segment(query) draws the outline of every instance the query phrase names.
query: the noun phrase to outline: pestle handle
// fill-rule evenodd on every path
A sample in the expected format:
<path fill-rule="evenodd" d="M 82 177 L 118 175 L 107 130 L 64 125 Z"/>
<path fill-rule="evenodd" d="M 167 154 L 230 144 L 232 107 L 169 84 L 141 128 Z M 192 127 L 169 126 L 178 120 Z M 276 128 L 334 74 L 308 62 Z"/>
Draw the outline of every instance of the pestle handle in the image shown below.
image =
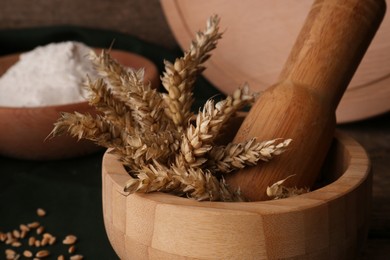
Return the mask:
<path fill-rule="evenodd" d="M 278 83 L 268 88 L 255 103 L 240 128 L 233 142 L 240 142 L 256 137 L 259 141 L 277 138 L 290 138 L 294 140 L 288 151 L 269 162 L 244 169 L 238 173 L 227 176 L 226 181 L 232 186 L 241 189 L 244 196 L 252 200 L 262 200 L 267 199 L 266 188 L 276 182 L 294 174 L 294 176 L 286 181 L 287 186 L 312 187 L 317 178 L 333 138 L 335 127 L 335 111 L 340 100 L 381 22 L 385 12 L 386 6 L 384 0 L 317 0 L 313 4 L 300 33 L 280 75 Z"/>
<path fill-rule="evenodd" d="M 335 110 L 343 94 L 354 74 L 381 22 L 385 12 L 385 1 L 379 0 L 318 0 L 312 5 L 311 10 L 279 77 L 278 82 L 287 80 L 299 85 L 306 86 L 324 97 L 329 98 Z"/>

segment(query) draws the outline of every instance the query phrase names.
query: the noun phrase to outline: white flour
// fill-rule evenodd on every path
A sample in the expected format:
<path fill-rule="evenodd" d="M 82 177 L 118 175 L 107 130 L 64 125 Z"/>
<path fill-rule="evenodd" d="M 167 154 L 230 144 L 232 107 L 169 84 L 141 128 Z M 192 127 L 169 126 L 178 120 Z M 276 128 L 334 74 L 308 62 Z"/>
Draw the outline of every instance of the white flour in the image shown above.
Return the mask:
<path fill-rule="evenodd" d="M 83 90 L 83 84 L 87 75 L 94 79 L 96 73 L 90 60 L 87 56 L 92 49 L 83 44 L 78 42 L 68 41 L 69 42 L 53 43 L 38 47 L 31 51 L 25 53 L 20 56 L 20 60 L 11 67 L 0 79 L 0 106 L 17 107 L 29 107 L 66 104 L 85 101 Z"/>

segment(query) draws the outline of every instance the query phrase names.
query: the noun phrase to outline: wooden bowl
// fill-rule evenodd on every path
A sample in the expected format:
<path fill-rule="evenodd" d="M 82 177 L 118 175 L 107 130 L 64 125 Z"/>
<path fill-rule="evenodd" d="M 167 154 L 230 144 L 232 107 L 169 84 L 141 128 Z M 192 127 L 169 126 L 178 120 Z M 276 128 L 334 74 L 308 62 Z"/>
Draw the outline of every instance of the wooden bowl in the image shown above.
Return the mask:
<path fill-rule="evenodd" d="M 281 71 L 313 2 L 309 0 L 296 0 L 286 1 L 282 0 L 266 1 L 247 0 L 244 5 L 240 1 L 220 0 L 199 1 L 183 0 L 161 0 L 161 4 L 168 23 L 180 46 L 184 49 L 188 49 L 195 32 L 204 28 L 206 19 L 213 14 L 218 14 L 221 18 L 220 30 L 224 32 L 223 39 L 219 41 L 218 46 L 206 64 L 207 69 L 202 73 L 211 83 L 224 93 L 232 93 L 240 85 L 247 81 L 253 90 L 261 91 L 276 83 Z M 347 89 L 336 111 L 337 121 L 343 123 L 369 118 L 390 111 L 390 51 L 390 15 L 386 14 L 381 25 Z"/>
<path fill-rule="evenodd" d="M 113 155 L 108 153 L 104 155 L 102 168 L 104 224 L 111 244 L 121 259 L 301 259 L 352 259 L 357 256 L 367 236 L 372 177 L 369 170 L 369 160 L 363 148 L 350 137 L 337 132 L 333 144 L 323 168 L 323 185 L 309 193 L 295 197 L 278 200 L 237 203 L 213 202 L 200 202 L 163 193 L 137 194 L 129 195 L 123 191 L 128 175 L 121 164 Z"/>
<path fill-rule="evenodd" d="M 39 160 L 60 159 L 84 155 L 103 149 L 87 140 L 77 140 L 69 136 L 61 136 L 45 140 L 52 130 L 55 123 L 60 116 L 60 112 L 72 112 L 77 111 L 81 113 L 87 113 L 94 114 L 95 110 L 86 102 L 72 104 L 36 107 L 0 107 L 0 120 L 1 124 L 0 131 L 0 154 L 6 156 L 24 159 Z M 129 67 L 138 68 L 145 68 L 145 79 L 150 81 L 152 85 L 157 87 L 159 83 L 158 69 L 152 62 L 139 55 L 123 51 L 116 50 L 112 50 L 111 55 L 122 64 Z M 19 53 L 0 57 L 0 76 L 19 59 Z"/>

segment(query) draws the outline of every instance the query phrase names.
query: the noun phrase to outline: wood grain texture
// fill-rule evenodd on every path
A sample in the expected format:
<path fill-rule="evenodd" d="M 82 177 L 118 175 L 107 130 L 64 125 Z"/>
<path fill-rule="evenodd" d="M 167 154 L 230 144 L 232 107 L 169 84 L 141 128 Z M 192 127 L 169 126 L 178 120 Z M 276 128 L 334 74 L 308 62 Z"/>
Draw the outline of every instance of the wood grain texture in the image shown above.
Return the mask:
<path fill-rule="evenodd" d="M 182 49 L 187 49 L 196 31 L 204 27 L 205 20 L 212 14 L 219 14 L 221 18 L 221 28 L 224 32 L 224 36 L 207 64 L 207 70 L 203 73 L 216 87 L 226 93 L 232 93 L 241 84 L 247 81 L 253 90 L 264 90 L 276 82 L 283 65 L 291 49 L 313 1 L 309 0 L 297 0 L 285 1 L 281 0 L 267 1 L 246 0 L 244 4 L 240 2 L 225 0 L 193 1 L 189 0 L 162 0 L 163 9 L 172 30 Z M 390 97 L 390 43 L 389 39 L 390 25 L 390 15 L 386 15 L 382 24 L 340 103 L 336 112 L 338 122 L 349 122 L 364 119 L 390 110 L 390 105 L 387 101 Z"/>
<path fill-rule="evenodd" d="M 385 1 L 368 1 L 350 0 L 341 2 L 336 0 L 319 0 L 314 2 L 293 48 L 276 84 L 266 90 L 254 104 L 237 133 L 234 142 L 239 143 L 254 137 L 260 140 L 268 140 L 276 138 L 290 138 L 294 141 L 289 147 L 288 151 L 269 163 L 246 168 L 235 174 L 227 176 L 226 181 L 232 186 L 241 189 L 244 196 L 254 201 L 267 199 L 266 189 L 273 184 L 290 176 L 295 175 L 286 181 L 287 185 L 296 186 L 300 188 L 311 187 L 315 182 L 332 140 L 336 123 L 335 112 L 337 106 L 355 71 L 378 28 L 384 15 Z"/>
<path fill-rule="evenodd" d="M 325 185 L 309 193 L 296 197 L 280 200 L 240 203 L 208 202 L 200 202 L 167 194 L 157 193 L 128 195 L 122 191 L 128 175 L 119 161 L 109 152 L 105 153 L 102 165 L 103 193 L 103 213 L 106 230 L 110 241 L 120 259 L 301 259 L 350 259 L 357 256 L 367 234 L 369 210 L 371 194 L 371 174 L 369 170 L 369 160 L 363 148 L 351 138 L 338 132 L 323 170 L 323 180 Z"/>
<path fill-rule="evenodd" d="M 76 111 L 83 113 L 95 114 L 95 110 L 86 102 L 63 105 L 39 107 L 16 108 L 12 107 L 0 107 L 0 120 L 1 124 L 0 131 L 0 154 L 16 158 L 35 160 L 42 160 L 66 158 L 84 155 L 103 149 L 89 141 L 76 139 L 66 135 L 50 139 L 46 139 L 52 130 L 61 112 L 68 112 L 72 113 Z M 125 66 L 136 68 L 145 68 L 145 79 L 150 81 L 153 86 L 159 86 L 159 79 L 157 67 L 150 61 L 139 55 L 123 51 L 116 50 L 112 50 L 111 55 Z M 19 53 L 0 57 L 0 76 L 19 59 Z M 101 52 L 97 48 L 96 51 Z"/>

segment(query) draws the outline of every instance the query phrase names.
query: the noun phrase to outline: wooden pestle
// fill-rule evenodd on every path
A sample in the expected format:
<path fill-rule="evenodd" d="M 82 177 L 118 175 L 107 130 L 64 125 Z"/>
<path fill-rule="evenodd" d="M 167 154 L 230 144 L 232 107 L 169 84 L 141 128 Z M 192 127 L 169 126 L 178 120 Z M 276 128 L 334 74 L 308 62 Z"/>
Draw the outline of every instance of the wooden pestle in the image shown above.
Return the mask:
<path fill-rule="evenodd" d="M 336 123 L 335 116 L 335 111 L 342 96 L 382 20 L 386 9 L 385 0 L 316 0 L 313 4 L 294 46 L 276 84 L 268 88 L 255 103 L 248 114 L 235 137 L 234 142 L 241 142 L 253 137 L 260 141 L 278 138 L 289 138 L 293 139 L 286 152 L 276 157 L 269 162 L 243 169 L 236 173 L 226 177 L 227 183 L 233 187 L 240 187 L 244 196 L 253 201 L 269 199 L 266 194 L 266 187 L 293 174 L 295 175 L 285 182 L 285 186 L 312 187 L 317 178 L 333 138 Z"/>

